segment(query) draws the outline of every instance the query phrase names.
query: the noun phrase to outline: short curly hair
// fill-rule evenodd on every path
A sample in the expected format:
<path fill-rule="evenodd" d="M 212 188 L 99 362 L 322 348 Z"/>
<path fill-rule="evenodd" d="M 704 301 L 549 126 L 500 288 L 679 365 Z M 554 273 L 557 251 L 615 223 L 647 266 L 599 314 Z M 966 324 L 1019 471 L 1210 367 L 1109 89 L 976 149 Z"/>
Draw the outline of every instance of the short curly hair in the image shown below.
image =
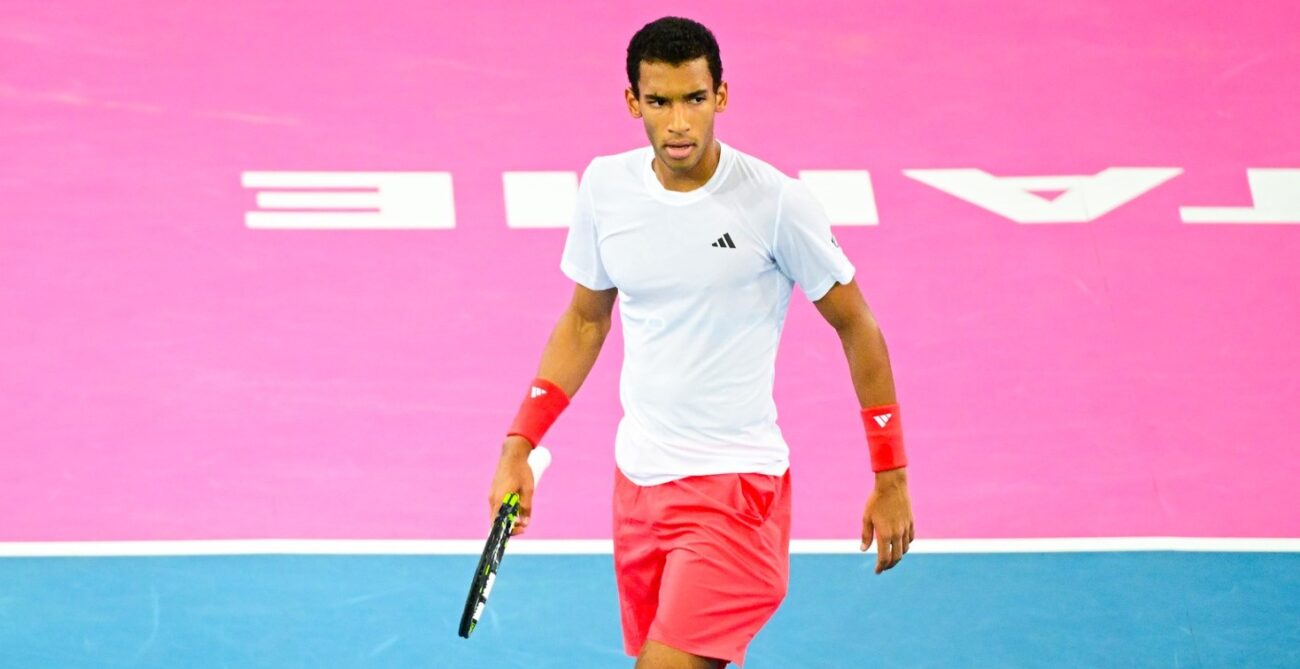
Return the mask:
<path fill-rule="evenodd" d="M 639 97 L 640 62 L 663 62 L 673 66 L 702 57 L 707 58 L 715 92 L 722 81 L 722 66 L 718 44 L 712 32 L 702 24 L 689 19 L 669 16 L 658 19 L 644 26 L 632 37 L 627 50 L 627 74 L 633 94 Z"/>

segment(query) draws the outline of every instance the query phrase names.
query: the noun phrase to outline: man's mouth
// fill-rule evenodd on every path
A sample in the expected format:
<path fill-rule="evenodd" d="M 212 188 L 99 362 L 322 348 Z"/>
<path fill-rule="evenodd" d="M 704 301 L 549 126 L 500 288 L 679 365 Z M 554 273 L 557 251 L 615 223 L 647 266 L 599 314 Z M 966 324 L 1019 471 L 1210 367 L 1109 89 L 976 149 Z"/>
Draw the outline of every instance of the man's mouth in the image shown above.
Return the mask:
<path fill-rule="evenodd" d="M 694 143 L 682 143 L 674 142 L 665 145 L 665 150 L 670 157 L 677 160 L 683 159 L 689 156 L 694 147 Z"/>

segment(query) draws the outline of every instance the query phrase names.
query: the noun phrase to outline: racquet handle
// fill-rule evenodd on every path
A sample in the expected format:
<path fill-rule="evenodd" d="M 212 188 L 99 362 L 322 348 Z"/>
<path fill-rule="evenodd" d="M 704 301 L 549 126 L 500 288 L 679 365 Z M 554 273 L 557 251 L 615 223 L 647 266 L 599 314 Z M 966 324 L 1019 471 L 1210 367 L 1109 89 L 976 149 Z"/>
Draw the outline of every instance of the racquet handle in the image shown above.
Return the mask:
<path fill-rule="evenodd" d="M 552 457 L 550 452 L 546 447 L 538 445 L 529 455 L 528 462 L 533 474 L 535 487 L 540 484 L 542 476 L 551 463 Z"/>

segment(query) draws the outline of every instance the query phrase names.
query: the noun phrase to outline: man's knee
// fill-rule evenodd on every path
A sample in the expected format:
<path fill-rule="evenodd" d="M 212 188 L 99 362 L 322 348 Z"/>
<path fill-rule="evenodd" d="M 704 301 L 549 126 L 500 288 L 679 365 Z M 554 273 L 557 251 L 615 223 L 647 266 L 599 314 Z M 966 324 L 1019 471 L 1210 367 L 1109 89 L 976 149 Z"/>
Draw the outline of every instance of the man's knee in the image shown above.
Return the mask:
<path fill-rule="evenodd" d="M 725 662 L 716 659 L 697 656 L 652 640 L 647 640 L 643 646 L 636 662 L 635 669 L 720 669 L 725 666 Z"/>

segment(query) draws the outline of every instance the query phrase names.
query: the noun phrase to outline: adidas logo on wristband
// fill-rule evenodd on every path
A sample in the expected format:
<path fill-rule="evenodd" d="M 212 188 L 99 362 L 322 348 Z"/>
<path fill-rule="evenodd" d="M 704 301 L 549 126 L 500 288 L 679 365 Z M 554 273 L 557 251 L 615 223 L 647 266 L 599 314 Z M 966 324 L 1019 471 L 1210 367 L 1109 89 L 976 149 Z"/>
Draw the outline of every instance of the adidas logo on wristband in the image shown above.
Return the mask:
<path fill-rule="evenodd" d="M 531 386 L 530 397 L 534 399 L 547 394 L 545 390 L 536 386 Z"/>
<path fill-rule="evenodd" d="M 875 421 L 878 424 L 880 428 L 884 428 L 887 424 L 892 416 L 892 413 L 888 413 L 873 417 Z"/>

